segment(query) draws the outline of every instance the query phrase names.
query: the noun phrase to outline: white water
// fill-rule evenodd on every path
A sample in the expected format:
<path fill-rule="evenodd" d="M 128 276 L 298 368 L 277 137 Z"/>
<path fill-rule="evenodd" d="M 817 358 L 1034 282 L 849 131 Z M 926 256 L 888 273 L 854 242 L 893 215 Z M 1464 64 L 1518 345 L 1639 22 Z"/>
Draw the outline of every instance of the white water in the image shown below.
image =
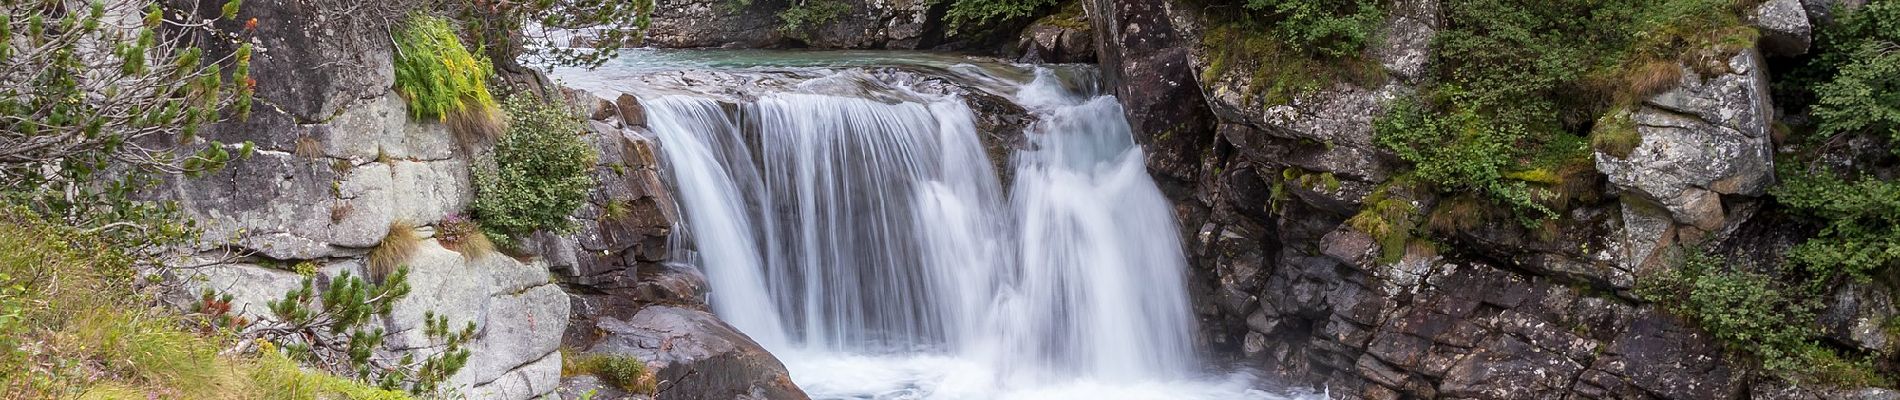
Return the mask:
<path fill-rule="evenodd" d="M 1280 398 L 1257 390 L 1248 375 L 1205 376 L 1192 344 L 1195 323 L 1187 302 L 1184 260 L 1172 209 L 1145 170 L 1144 159 L 1114 98 L 1072 88 L 1050 70 L 1038 69 L 1031 80 L 1002 83 L 1013 101 L 1039 117 L 1025 133 L 1029 143 L 1010 157 L 1014 181 L 1005 192 L 981 141 L 970 109 L 958 95 L 930 95 L 854 73 L 823 76 L 731 106 L 697 95 L 639 93 L 685 212 L 685 224 L 711 282 L 714 311 L 784 360 L 798 384 L 817 399 L 1211 399 Z M 884 95 L 860 96 L 805 89 L 843 85 Z"/>

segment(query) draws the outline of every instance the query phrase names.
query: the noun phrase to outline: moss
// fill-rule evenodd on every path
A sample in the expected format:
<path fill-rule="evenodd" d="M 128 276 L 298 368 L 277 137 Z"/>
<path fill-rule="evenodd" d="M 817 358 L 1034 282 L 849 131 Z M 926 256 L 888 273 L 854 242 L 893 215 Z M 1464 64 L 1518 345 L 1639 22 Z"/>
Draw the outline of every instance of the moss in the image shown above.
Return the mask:
<path fill-rule="evenodd" d="M 1380 247 L 1379 264 L 1389 264 L 1399 261 L 1416 241 L 1416 230 L 1419 218 L 1417 206 L 1407 199 L 1394 195 L 1393 190 L 1408 190 L 1406 182 L 1402 179 L 1395 179 L 1384 184 L 1363 200 L 1364 205 L 1359 212 L 1346 221 L 1349 227 L 1373 237 Z"/>
<path fill-rule="evenodd" d="M 498 138 L 504 128 L 498 106 L 487 85 L 493 76 L 493 69 L 489 61 L 465 48 L 447 20 L 429 15 L 414 15 L 394 36 L 398 52 L 395 58 L 395 88 L 407 101 L 411 115 L 416 118 L 437 120 L 446 123 L 454 134 L 465 143 L 484 143 Z"/>
<path fill-rule="evenodd" d="M 1218 86 L 1224 75 L 1237 70 L 1249 71 L 1246 77 L 1243 101 L 1260 103 L 1265 106 L 1287 104 L 1297 97 L 1313 93 L 1339 82 L 1368 86 L 1385 79 L 1384 70 L 1377 63 L 1357 55 L 1342 57 L 1326 57 L 1291 49 L 1261 24 L 1247 15 L 1214 20 L 1207 29 L 1202 38 L 1201 48 L 1206 55 L 1208 66 L 1201 71 L 1200 80 L 1204 86 Z"/>
<path fill-rule="evenodd" d="M 1082 4 L 1082 0 L 1071 0 L 1063 4 L 1058 12 L 1044 17 L 1037 22 L 1041 24 L 1071 30 L 1087 31 L 1092 29 Z"/>
<path fill-rule="evenodd" d="M 1606 154 L 1620 159 L 1627 158 L 1641 143 L 1641 136 L 1634 123 L 1631 112 L 1627 110 L 1618 110 L 1607 114 L 1599 119 L 1590 135 L 1591 141 L 1594 148 Z"/>
<path fill-rule="evenodd" d="M 387 235 L 376 245 L 369 256 L 369 262 L 370 276 L 377 279 L 388 276 L 397 269 L 407 264 L 420 246 L 421 238 L 416 234 L 414 225 L 400 221 L 390 223 Z"/>

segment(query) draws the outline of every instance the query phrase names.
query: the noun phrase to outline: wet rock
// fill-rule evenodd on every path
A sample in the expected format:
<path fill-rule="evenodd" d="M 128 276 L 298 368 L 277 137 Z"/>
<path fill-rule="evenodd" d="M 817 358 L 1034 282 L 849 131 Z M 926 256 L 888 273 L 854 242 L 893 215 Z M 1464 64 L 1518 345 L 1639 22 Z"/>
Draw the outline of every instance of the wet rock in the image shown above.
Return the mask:
<path fill-rule="evenodd" d="M 641 104 L 638 98 L 630 94 L 622 94 L 613 102 L 618 112 L 618 115 L 625 126 L 631 128 L 642 128 L 646 126 L 644 107 Z"/>
<path fill-rule="evenodd" d="M 1479 345 L 1471 355 L 1465 357 L 1448 371 L 1439 387 L 1442 395 L 1461 398 L 1520 398 L 1525 395 L 1531 395 L 1535 398 L 1562 398 L 1562 394 L 1583 368 L 1573 361 L 1552 353 L 1537 351 L 1529 345 L 1511 336 L 1496 336 Z"/>
<path fill-rule="evenodd" d="M 1148 164 L 1169 196 L 1180 197 L 1184 191 L 1179 187 L 1199 176 L 1201 156 L 1211 142 L 1216 125 L 1195 81 L 1196 72 L 1190 56 L 1195 40 L 1183 33 L 1197 30 L 1188 18 L 1175 18 L 1185 13 L 1169 0 L 1133 0 L 1127 1 L 1081 0 L 1093 27 L 1096 55 L 1102 66 L 1105 79 L 1122 103 L 1136 140 L 1149 150 Z"/>
<path fill-rule="evenodd" d="M 801 390 L 792 384 L 782 364 L 749 338 L 705 311 L 669 306 L 649 306 L 627 319 L 603 318 L 597 327 L 606 333 L 599 341 L 584 349 L 588 353 L 630 355 L 646 362 L 660 382 L 657 399 L 730 399 L 745 398 L 794 400 L 807 398 Z"/>
<path fill-rule="evenodd" d="M 1096 62 L 1093 33 L 1089 28 L 1089 21 L 1081 16 L 1057 14 L 1039 20 L 1024 30 L 1017 46 L 1023 54 L 1018 61 L 1036 63 L 1091 63 Z"/>

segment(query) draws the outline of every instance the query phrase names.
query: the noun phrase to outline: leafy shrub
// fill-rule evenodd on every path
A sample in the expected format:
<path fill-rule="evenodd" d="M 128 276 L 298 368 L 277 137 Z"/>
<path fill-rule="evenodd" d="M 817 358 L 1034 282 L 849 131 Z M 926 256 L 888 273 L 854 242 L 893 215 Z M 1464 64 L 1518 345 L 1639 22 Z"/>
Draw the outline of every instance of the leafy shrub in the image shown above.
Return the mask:
<path fill-rule="evenodd" d="M 964 29 L 1009 19 L 1027 17 L 1044 7 L 1056 4 L 1057 0 L 955 0 L 949 7 L 945 14 L 946 30 L 948 34 L 955 35 Z"/>
<path fill-rule="evenodd" d="M 1377 0 L 1247 0 L 1245 8 L 1260 13 L 1274 25 L 1273 35 L 1297 53 L 1322 55 L 1332 57 L 1347 57 L 1359 54 L 1373 38 L 1385 14 Z"/>
<path fill-rule="evenodd" d="M 1848 360 L 1815 342 L 1815 323 L 1819 292 L 1815 287 L 1777 277 L 1787 271 L 1776 271 L 1774 275 L 1734 269 L 1723 264 L 1723 259 L 1693 250 L 1681 258 L 1676 268 L 1653 273 L 1639 280 L 1638 295 L 1688 319 L 1709 333 L 1733 352 L 1747 355 L 1761 362 L 1762 367 L 1770 372 L 1792 379 L 1856 385 L 1885 384 L 1885 379 L 1872 372 L 1870 364 Z"/>
<path fill-rule="evenodd" d="M 495 147 L 493 157 L 477 167 L 474 174 L 476 196 L 471 208 L 491 240 L 498 240 L 543 229 L 558 230 L 571 229 L 572 223 L 568 217 L 584 203 L 588 192 L 595 184 L 590 173 L 596 158 L 594 149 L 580 137 L 583 131 L 579 118 L 568 109 L 521 96 L 507 102 L 505 109 L 510 122 L 508 132 Z"/>
<path fill-rule="evenodd" d="M 780 31 L 795 37 L 806 38 L 807 31 L 819 28 L 833 22 L 842 17 L 852 9 L 850 5 L 838 0 L 802 0 L 777 14 L 781 21 Z"/>
<path fill-rule="evenodd" d="M 493 75 L 493 69 L 487 60 L 470 53 L 462 44 L 446 19 L 426 15 L 415 15 L 395 35 L 398 53 L 395 58 L 395 87 L 407 100 L 412 117 L 436 119 L 444 122 L 466 143 L 484 143 L 498 137 L 502 129 L 495 101 L 486 86 Z"/>
<path fill-rule="evenodd" d="M 1814 84 L 1812 111 L 1819 128 L 1807 141 L 1808 146 L 1791 146 L 1806 151 L 1778 162 L 1782 184 L 1769 190 L 1779 204 L 1822 223 L 1822 231 L 1789 251 L 1790 261 L 1805 268 L 1812 275 L 1811 284 L 1821 288 L 1836 283 L 1834 279 L 1849 277 L 1864 280 L 1900 264 L 1900 217 L 1900 182 L 1878 178 L 1880 170 L 1893 161 L 1850 164 L 1847 168 L 1824 162 L 1824 152 L 1835 150 L 1825 144 L 1847 136 L 1883 137 L 1891 143 L 1900 143 L 1900 3 L 1879 2 L 1842 16 L 1837 25 L 1823 29 L 1816 59 L 1795 74 L 1809 74 L 1799 81 Z M 1891 154 L 1900 154 L 1900 148 L 1893 148 Z"/>
<path fill-rule="evenodd" d="M 563 350 L 562 376 L 566 377 L 581 375 L 593 375 L 630 393 L 643 394 L 652 394 L 657 392 L 657 379 L 648 371 L 645 363 L 632 356 L 600 354 L 576 354 Z"/>

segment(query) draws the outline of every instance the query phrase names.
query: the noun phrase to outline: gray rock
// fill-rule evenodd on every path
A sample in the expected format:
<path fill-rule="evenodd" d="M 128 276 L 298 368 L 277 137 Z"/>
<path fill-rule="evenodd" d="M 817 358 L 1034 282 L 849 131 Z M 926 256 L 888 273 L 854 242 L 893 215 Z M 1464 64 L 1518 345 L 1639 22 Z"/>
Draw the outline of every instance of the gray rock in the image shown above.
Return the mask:
<path fill-rule="evenodd" d="M 1825 26 L 1833 22 L 1834 17 L 1842 12 L 1858 8 L 1867 4 L 1868 0 L 1801 0 L 1801 4 L 1807 12 L 1812 26 Z"/>
<path fill-rule="evenodd" d="M 589 353 L 629 355 L 645 361 L 660 381 L 657 399 L 735 399 L 750 396 L 754 398 L 793 400 L 808 398 L 801 390 L 792 384 L 782 364 L 749 338 L 705 311 L 669 306 L 647 306 L 628 319 L 603 318 L 597 327 L 607 333 L 600 340 L 584 350 Z"/>
<path fill-rule="evenodd" d="M 778 29 L 780 21 L 776 14 L 787 3 L 782 0 L 753 0 L 749 6 L 738 7 L 736 2 L 725 0 L 656 0 L 651 8 L 650 23 L 646 31 L 645 45 L 670 48 L 715 47 L 729 46 L 750 48 L 769 47 L 783 43 L 785 39 Z"/>
<path fill-rule="evenodd" d="M 1820 318 L 1820 322 L 1827 336 L 1837 342 L 1847 344 L 1872 353 L 1890 352 L 1900 348 L 1900 338 L 1890 330 L 1889 325 L 1900 313 L 1896 307 L 1893 292 L 1889 287 L 1877 282 L 1863 283 L 1851 282 L 1836 289 Z"/>
<path fill-rule="evenodd" d="M 1096 60 L 1092 32 L 1085 27 L 1071 27 L 1052 21 L 1058 16 L 1050 16 L 1031 25 L 1025 29 L 1017 45 L 1024 52 L 1019 61 L 1035 63 L 1047 62 L 1058 63 L 1090 63 Z"/>
<path fill-rule="evenodd" d="M 621 94 L 613 103 L 618 111 L 618 115 L 627 128 L 644 128 L 646 124 L 644 108 L 637 97 L 635 97 L 630 94 Z"/>
<path fill-rule="evenodd" d="M 1801 0 L 1770 0 L 1760 4 L 1749 16 L 1749 22 L 1761 31 L 1760 49 L 1766 54 L 1772 56 L 1795 56 L 1807 53 L 1813 38 L 1813 26 Z"/>
<path fill-rule="evenodd" d="M 1663 205 L 1676 221 L 1707 231 L 1719 230 L 1728 221 L 1720 195 L 1760 196 L 1773 181 L 1773 146 L 1769 131 L 1773 109 L 1768 97 L 1767 79 L 1758 54 L 1748 50 L 1732 58 L 1728 64 L 1730 73 L 1704 79 L 1686 67 L 1681 87 L 1650 98 L 1632 117 L 1643 140 L 1628 157 L 1620 158 L 1600 152 L 1596 155 L 1598 169 L 1606 175 L 1613 186 Z"/>

